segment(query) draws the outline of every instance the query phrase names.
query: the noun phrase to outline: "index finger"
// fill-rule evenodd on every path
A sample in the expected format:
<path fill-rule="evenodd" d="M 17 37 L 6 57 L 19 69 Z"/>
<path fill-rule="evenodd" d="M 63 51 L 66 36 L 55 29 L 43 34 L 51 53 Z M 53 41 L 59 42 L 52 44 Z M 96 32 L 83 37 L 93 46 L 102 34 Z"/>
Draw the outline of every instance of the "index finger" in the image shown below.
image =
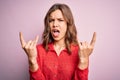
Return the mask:
<path fill-rule="evenodd" d="M 94 46 L 96 41 L 96 32 L 94 32 L 92 39 L 90 43 L 91 46 Z"/>
<path fill-rule="evenodd" d="M 26 43 L 23 37 L 22 32 L 19 32 L 20 41 L 22 46 L 23 47 L 24 47 Z"/>
<path fill-rule="evenodd" d="M 39 38 L 38 34 L 34 40 L 35 45 L 36 45 L 39 39 Z"/>

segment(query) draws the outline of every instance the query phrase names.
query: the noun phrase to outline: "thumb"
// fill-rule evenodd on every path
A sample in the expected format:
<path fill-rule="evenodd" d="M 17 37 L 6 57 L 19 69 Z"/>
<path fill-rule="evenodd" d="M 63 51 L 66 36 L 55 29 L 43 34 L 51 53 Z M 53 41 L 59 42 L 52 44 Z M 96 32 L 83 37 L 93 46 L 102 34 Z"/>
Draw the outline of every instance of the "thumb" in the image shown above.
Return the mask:
<path fill-rule="evenodd" d="M 39 39 L 39 36 L 37 35 L 35 39 L 35 40 L 36 45 Z"/>

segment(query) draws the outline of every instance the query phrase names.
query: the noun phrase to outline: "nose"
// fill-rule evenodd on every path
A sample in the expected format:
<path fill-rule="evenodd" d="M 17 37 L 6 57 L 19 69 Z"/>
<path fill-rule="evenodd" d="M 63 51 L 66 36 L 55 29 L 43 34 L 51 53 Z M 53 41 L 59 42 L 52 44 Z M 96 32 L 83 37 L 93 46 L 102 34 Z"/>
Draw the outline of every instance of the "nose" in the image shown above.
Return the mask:
<path fill-rule="evenodd" d="M 53 27 L 58 27 L 58 21 L 56 19 L 53 24 Z"/>

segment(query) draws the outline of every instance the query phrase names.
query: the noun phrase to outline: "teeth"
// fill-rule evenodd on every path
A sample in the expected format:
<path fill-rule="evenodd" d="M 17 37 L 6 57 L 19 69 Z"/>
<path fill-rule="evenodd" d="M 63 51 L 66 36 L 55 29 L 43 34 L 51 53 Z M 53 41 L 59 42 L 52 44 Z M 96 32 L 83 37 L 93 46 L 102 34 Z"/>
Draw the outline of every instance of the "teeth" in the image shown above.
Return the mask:
<path fill-rule="evenodd" d="M 59 30 L 55 30 L 52 32 L 59 32 Z"/>
<path fill-rule="evenodd" d="M 61 32 L 57 29 L 52 29 L 52 34 L 54 37 L 58 37 L 60 33 Z"/>

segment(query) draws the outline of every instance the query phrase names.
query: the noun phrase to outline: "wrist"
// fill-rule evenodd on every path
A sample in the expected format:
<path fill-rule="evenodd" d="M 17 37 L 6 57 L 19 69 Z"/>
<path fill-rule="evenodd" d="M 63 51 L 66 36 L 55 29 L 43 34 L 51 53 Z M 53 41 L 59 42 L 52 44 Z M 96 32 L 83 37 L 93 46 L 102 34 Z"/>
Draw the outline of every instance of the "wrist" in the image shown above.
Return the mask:
<path fill-rule="evenodd" d="M 80 57 L 79 60 L 80 58 L 79 63 L 83 64 L 81 63 L 88 63 L 89 62 L 89 58 L 87 57 Z"/>
<path fill-rule="evenodd" d="M 33 65 L 37 64 L 37 59 L 35 58 L 28 58 L 29 64 L 29 65 Z"/>
<path fill-rule="evenodd" d="M 79 68 L 83 70 L 87 68 L 89 63 L 89 58 L 80 58 L 79 62 L 78 67 Z"/>
<path fill-rule="evenodd" d="M 34 72 L 35 71 L 38 69 L 38 65 L 37 60 L 36 58 L 30 58 L 28 59 L 29 63 L 29 66 L 30 70 Z"/>

